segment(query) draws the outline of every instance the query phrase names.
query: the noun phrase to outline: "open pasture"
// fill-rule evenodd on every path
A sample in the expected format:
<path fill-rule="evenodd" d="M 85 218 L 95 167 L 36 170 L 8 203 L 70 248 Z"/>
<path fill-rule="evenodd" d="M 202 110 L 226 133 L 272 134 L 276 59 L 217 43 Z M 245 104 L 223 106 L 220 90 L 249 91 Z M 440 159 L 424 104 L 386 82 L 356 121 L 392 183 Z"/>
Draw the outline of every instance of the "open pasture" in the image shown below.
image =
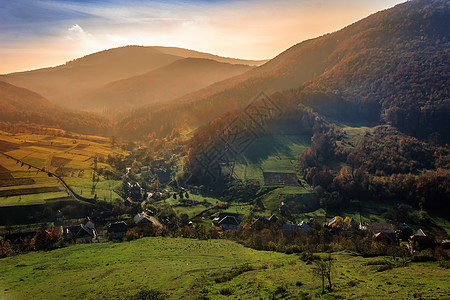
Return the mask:
<path fill-rule="evenodd" d="M 291 173 L 295 175 L 298 158 L 309 145 L 310 141 L 310 137 L 301 135 L 269 135 L 260 137 L 247 151 L 238 157 L 234 171 L 235 175 L 244 182 L 251 181 L 257 181 L 261 184 L 265 183 L 264 172 L 277 173 Z"/>
<path fill-rule="evenodd" d="M 379 271 L 378 261 L 390 260 L 392 258 L 365 258 L 349 252 L 332 253 L 334 264 L 332 275 L 333 290 L 324 295 L 321 294 L 321 280 L 312 275 L 313 264 L 301 260 L 299 255 L 254 250 L 228 240 L 201 240 L 157 237 L 140 239 L 129 242 L 80 244 L 46 252 L 37 252 L 0 259 L 0 297 L 7 300 L 26 299 L 112 299 L 132 299 L 137 292 L 143 289 L 156 289 L 167 294 L 170 299 L 226 299 L 230 298 L 245 299 L 409 299 L 417 298 L 426 299 L 447 299 L 450 292 L 450 269 L 439 267 L 438 262 L 409 263 L 404 267 Z"/>

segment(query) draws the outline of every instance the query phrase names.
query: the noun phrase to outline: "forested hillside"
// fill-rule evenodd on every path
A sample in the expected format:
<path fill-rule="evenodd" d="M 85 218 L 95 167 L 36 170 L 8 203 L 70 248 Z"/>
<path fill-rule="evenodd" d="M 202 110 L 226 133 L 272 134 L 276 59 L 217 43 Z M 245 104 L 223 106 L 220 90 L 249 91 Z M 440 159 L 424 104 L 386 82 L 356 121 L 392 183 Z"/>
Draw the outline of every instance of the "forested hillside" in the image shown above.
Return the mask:
<path fill-rule="evenodd" d="M 448 1 L 424 1 L 418 0 L 405 3 L 371 16 L 340 31 L 323 37 L 308 47 L 311 52 L 329 51 L 326 61 L 327 68 L 322 74 L 292 90 L 270 95 L 270 106 L 263 100 L 255 102 L 245 108 L 220 116 L 196 132 L 188 145 L 190 166 L 186 170 L 192 178 L 206 180 L 211 172 L 233 161 L 245 151 L 228 151 L 239 145 L 244 145 L 261 136 L 271 134 L 271 129 L 282 124 L 290 124 L 290 132 L 311 135 L 311 147 L 304 152 L 299 160 L 298 174 L 312 186 L 323 207 L 330 208 L 359 207 L 368 201 L 403 204 L 440 213 L 447 211 L 450 197 L 448 168 L 450 153 L 446 144 L 449 140 L 449 91 L 448 86 L 449 44 L 448 27 L 450 18 L 450 7 Z M 402 216 L 394 215 L 395 221 L 410 221 L 406 211 Z M 425 212 L 420 219 L 427 219 Z"/>
<path fill-rule="evenodd" d="M 7 130 L 12 127 L 6 123 L 20 123 L 26 125 L 27 128 L 33 127 L 52 127 L 80 133 L 96 134 L 107 136 L 113 134 L 113 122 L 106 118 L 93 114 L 74 111 L 62 108 L 54 104 L 40 95 L 25 89 L 0 81 L 0 119 L 2 122 L 2 130 Z"/>
<path fill-rule="evenodd" d="M 449 35 L 449 4 L 444 1 L 412 1 L 375 14 L 337 32 L 298 44 L 264 65 L 239 76 L 221 82 L 176 100 L 163 107 L 152 107 L 135 113 L 120 123 L 121 133 L 137 137 L 153 132 L 162 136 L 170 134 L 173 128 L 181 128 L 187 123 L 194 128 L 204 125 L 214 118 L 231 110 L 244 107 L 251 102 L 258 93 L 263 91 L 269 94 L 294 87 L 298 89 L 294 92 L 299 101 L 314 108 L 322 114 L 345 120 L 393 124 L 407 133 L 422 138 L 431 137 L 443 143 L 448 137 L 448 124 L 445 117 L 449 114 L 448 87 Z"/>

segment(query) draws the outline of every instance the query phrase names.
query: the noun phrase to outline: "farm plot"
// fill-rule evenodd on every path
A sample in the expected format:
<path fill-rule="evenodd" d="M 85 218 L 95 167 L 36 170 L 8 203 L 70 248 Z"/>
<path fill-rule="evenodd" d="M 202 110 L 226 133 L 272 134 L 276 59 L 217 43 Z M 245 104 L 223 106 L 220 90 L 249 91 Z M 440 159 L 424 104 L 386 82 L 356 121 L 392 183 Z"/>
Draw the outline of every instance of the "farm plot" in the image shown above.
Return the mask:
<path fill-rule="evenodd" d="M 257 182 L 268 185 L 267 180 L 272 185 L 285 185 L 286 183 L 282 184 L 283 180 L 290 184 L 294 184 L 294 180 L 298 158 L 309 145 L 310 136 L 301 135 L 272 135 L 259 138 L 244 154 L 238 157 L 234 170 L 235 175 L 244 182 Z M 280 175 L 279 183 L 275 183 L 275 179 L 267 179 L 263 173 L 272 173 L 295 174 L 293 175 Z M 267 175 L 271 178 L 275 177 Z"/>
<path fill-rule="evenodd" d="M 50 177 L 45 173 L 30 167 L 25 164 L 54 173 L 63 178 L 77 193 L 89 198 L 95 195 L 101 200 L 111 200 L 120 197 L 111 190 L 118 183 L 97 175 L 93 183 L 94 158 L 99 158 L 98 168 L 111 169 L 109 165 L 100 162 L 109 154 L 123 154 L 118 150 L 112 150 L 107 139 L 101 138 L 79 136 L 75 138 L 71 138 L 28 134 L 8 134 L 0 131 L 0 151 L 15 158 L 13 159 L 0 156 L 0 206 L 8 205 L 24 205 L 42 203 L 49 199 L 57 199 L 68 195 L 56 178 Z"/>
<path fill-rule="evenodd" d="M 284 185 L 291 186 L 298 186 L 299 182 L 296 174 L 294 173 L 288 173 L 268 172 L 264 172 L 263 174 L 264 180 L 264 184 L 268 186 L 286 186 Z"/>

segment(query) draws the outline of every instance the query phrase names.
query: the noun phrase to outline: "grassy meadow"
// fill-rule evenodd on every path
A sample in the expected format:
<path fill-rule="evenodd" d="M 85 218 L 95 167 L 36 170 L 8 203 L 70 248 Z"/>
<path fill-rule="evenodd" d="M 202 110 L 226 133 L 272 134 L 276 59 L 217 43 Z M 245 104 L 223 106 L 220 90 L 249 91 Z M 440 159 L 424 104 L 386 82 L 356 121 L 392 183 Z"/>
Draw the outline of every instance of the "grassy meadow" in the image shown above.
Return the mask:
<path fill-rule="evenodd" d="M 226 299 L 230 298 L 245 299 L 394 299 L 445 299 L 450 293 L 450 270 L 438 266 L 437 262 L 417 263 L 410 263 L 406 266 L 383 271 L 379 271 L 379 262 L 384 258 L 366 258 L 347 252 L 333 253 L 334 265 L 332 272 L 333 291 L 321 296 L 321 280 L 312 276 L 312 268 L 314 264 L 302 261 L 298 255 L 253 250 L 231 241 L 223 240 L 199 240 L 155 237 L 119 243 L 100 243 L 72 245 L 67 247 L 47 252 L 37 252 L 0 259 L 0 298 L 8 300 L 31 299 L 129 299 L 140 290 L 144 288 L 160 290 L 168 295 L 170 299 Z"/>
<path fill-rule="evenodd" d="M 295 173 L 298 158 L 309 145 L 310 141 L 310 137 L 301 135 L 271 135 L 258 138 L 254 144 L 242 155 L 238 159 L 235 168 L 235 175 L 244 182 L 248 180 L 257 181 L 264 185 L 263 171 L 264 172 Z"/>

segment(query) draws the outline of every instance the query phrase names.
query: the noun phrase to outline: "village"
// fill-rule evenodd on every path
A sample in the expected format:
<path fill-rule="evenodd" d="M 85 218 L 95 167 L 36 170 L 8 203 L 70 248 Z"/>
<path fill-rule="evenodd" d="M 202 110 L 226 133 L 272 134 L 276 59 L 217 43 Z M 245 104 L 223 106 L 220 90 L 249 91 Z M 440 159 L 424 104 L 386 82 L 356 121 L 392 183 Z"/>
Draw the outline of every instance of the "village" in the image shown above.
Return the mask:
<path fill-rule="evenodd" d="M 287 240 L 289 244 L 311 243 L 311 237 L 319 235 L 326 236 L 329 243 L 345 240 L 349 242 L 355 241 L 357 237 L 363 237 L 375 248 L 381 245 L 385 249 L 396 248 L 401 249 L 412 255 L 421 251 L 439 249 L 447 252 L 450 248 L 450 237 L 442 238 L 442 234 L 437 238 L 421 228 L 415 230 L 406 223 L 396 225 L 385 222 L 361 222 L 345 216 L 336 216 L 329 218 L 311 218 L 298 222 L 294 222 L 288 205 L 281 201 L 277 212 L 269 216 L 258 216 L 251 218 L 242 214 L 222 211 L 223 203 L 218 204 L 215 210 L 208 209 L 195 220 L 191 220 L 185 215 L 166 214 L 161 211 L 157 212 L 147 208 L 147 203 L 151 201 L 152 194 L 142 202 L 136 201 L 139 189 L 138 185 L 131 185 L 130 190 L 130 195 L 117 210 L 104 210 L 77 220 L 66 220 L 60 210 L 56 215 L 56 220 L 51 227 L 45 228 L 43 223 L 41 230 L 5 234 L 3 241 L 2 256 L 27 252 L 33 250 L 46 250 L 81 243 L 122 242 L 149 236 L 182 237 L 186 238 L 213 239 L 223 238 L 236 240 L 250 247 L 279 251 L 280 249 L 267 247 L 263 245 L 256 246 L 246 243 L 244 239 L 251 239 L 252 235 L 256 237 L 262 234 L 270 237 L 266 239 L 265 244 L 282 239 Z M 183 203 L 195 205 L 194 201 L 189 201 L 189 192 L 184 189 L 177 193 L 173 193 L 173 197 L 183 197 Z M 143 210 L 131 215 L 132 208 L 143 208 Z M 5 243 L 9 243 L 9 254 L 7 248 Z"/>

